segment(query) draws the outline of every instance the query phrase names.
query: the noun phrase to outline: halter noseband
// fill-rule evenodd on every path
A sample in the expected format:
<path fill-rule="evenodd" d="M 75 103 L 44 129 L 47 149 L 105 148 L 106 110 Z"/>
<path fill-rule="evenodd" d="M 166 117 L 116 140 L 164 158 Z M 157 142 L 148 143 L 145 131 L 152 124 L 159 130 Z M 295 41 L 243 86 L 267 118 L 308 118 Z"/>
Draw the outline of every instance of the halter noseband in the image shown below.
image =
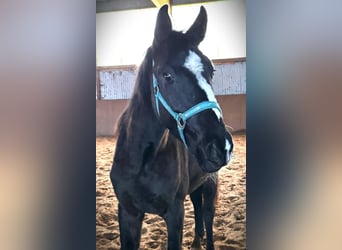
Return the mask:
<path fill-rule="evenodd" d="M 153 87 L 155 99 L 155 104 L 158 115 L 160 115 L 159 110 L 159 101 L 173 118 L 177 122 L 177 126 L 180 137 L 186 147 L 188 147 L 184 136 L 184 132 L 183 132 L 186 125 L 186 121 L 191 117 L 205 110 L 210 109 L 216 109 L 222 114 L 221 108 L 219 107 L 218 103 L 209 101 L 204 101 L 197 104 L 193 106 L 184 112 L 182 113 L 178 113 L 174 111 L 173 110 L 168 104 L 160 92 L 157 80 L 153 72 Z"/>

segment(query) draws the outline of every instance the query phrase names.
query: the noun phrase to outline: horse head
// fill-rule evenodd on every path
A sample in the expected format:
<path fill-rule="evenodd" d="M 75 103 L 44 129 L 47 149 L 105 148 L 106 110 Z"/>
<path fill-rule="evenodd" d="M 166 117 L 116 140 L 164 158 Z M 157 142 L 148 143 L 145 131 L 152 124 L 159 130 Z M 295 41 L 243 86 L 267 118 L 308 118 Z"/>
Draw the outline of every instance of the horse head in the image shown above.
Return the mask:
<path fill-rule="evenodd" d="M 211 86 L 214 70 L 212 63 L 198 48 L 198 46 L 205 36 L 207 23 L 207 14 L 205 8 L 201 7 L 200 11 L 198 16 L 192 25 L 185 33 L 173 31 L 171 21 L 167 11 L 168 8 L 166 4 L 159 11 L 156 24 L 152 48 L 152 56 L 153 64 L 152 68 L 153 82 L 151 85 L 152 93 L 151 97 L 155 112 L 161 124 L 184 143 L 190 153 L 195 156 L 202 170 L 206 172 L 213 172 L 218 170 L 230 161 L 233 148 L 232 138 L 230 134 L 226 129 L 223 121 L 221 109 L 215 97 Z"/>

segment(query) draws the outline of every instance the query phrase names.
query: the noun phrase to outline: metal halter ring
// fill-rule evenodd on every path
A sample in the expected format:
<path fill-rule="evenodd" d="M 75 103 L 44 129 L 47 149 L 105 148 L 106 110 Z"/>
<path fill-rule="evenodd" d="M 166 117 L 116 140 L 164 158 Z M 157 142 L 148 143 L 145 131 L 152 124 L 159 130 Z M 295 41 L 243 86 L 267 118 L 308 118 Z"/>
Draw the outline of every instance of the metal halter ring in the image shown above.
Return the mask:
<path fill-rule="evenodd" d="M 179 128 L 184 129 L 186 124 L 186 120 L 183 120 L 182 113 L 179 113 L 177 116 L 177 124 Z"/>
<path fill-rule="evenodd" d="M 155 87 L 154 85 L 153 91 L 154 89 L 154 94 L 160 93 L 159 92 L 159 87 L 157 84 Z"/>

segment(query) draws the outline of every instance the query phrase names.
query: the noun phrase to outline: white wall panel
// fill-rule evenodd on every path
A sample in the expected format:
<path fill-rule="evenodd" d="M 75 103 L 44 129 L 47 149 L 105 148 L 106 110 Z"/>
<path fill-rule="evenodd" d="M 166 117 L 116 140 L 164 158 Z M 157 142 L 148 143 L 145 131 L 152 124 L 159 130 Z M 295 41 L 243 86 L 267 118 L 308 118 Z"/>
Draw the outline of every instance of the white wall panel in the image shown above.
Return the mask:
<path fill-rule="evenodd" d="M 127 69 L 100 69 L 98 73 L 100 86 L 101 100 L 108 100 L 129 99 L 133 92 L 137 71 L 136 69 L 130 68 L 131 69 L 125 68 Z M 229 95 L 246 94 L 246 61 L 240 62 L 234 62 L 214 65 L 216 69 L 213 80 L 213 88 L 215 95 Z"/>
<path fill-rule="evenodd" d="M 238 62 L 226 64 L 221 64 L 215 65 L 215 72 L 213 80 L 213 88 L 215 95 L 223 95 L 246 94 L 246 61 L 242 62 Z"/>
<path fill-rule="evenodd" d="M 130 69 L 121 70 L 117 70 L 105 71 L 99 71 L 99 77 L 101 89 L 101 100 L 105 100 L 129 99 L 133 92 L 136 76 L 136 70 Z"/>

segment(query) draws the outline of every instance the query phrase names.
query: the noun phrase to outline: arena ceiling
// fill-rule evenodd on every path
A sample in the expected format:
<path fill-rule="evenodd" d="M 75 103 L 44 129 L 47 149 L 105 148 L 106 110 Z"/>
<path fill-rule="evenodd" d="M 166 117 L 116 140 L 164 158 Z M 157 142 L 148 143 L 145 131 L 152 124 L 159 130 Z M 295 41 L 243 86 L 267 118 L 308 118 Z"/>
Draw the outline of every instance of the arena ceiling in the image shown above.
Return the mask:
<path fill-rule="evenodd" d="M 218 0 L 96 0 L 96 11 L 97 13 L 113 11 L 128 10 L 133 9 L 150 8 L 155 6 L 159 7 L 167 3 L 170 3 L 170 5 L 178 5 L 194 3 L 212 2 Z"/>

